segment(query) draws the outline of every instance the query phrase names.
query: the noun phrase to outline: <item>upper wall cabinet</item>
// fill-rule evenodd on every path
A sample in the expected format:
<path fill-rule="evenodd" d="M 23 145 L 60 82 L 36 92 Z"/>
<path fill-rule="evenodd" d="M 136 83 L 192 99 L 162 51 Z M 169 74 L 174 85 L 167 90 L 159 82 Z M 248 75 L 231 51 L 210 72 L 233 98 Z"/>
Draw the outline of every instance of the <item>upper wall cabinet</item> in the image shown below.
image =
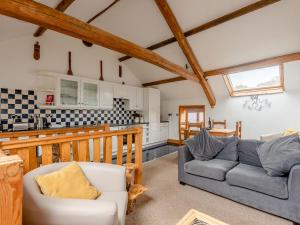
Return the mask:
<path fill-rule="evenodd" d="M 71 108 L 76 109 L 76 108 L 99 109 L 113 109 L 113 99 L 115 98 L 128 99 L 126 106 L 126 110 L 134 110 L 138 111 L 143 109 L 143 88 L 141 88 L 102 81 L 54 73 L 48 72 L 41 72 L 37 82 L 38 84 L 37 90 L 38 104 L 40 108 Z"/>
<path fill-rule="evenodd" d="M 128 97 L 127 95 L 127 99 L 130 101 L 127 101 L 126 106 L 127 109 L 130 110 L 140 111 L 143 110 L 143 88 L 134 87 L 130 86 L 127 86 L 127 90 L 126 90 Z"/>
<path fill-rule="evenodd" d="M 125 99 L 129 99 L 129 95 L 130 95 L 128 91 L 129 87 L 130 86 L 126 86 L 121 84 L 114 84 L 114 98 Z"/>
<path fill-rule="evenodd" d="M 98 81 L 81 79 L 81 100 L 80 104 L 82 107 L 91 108 L 99 108 L 99 86 Z"/>
<path fill-rule="evenodd" d="M 100 94 L 99 98 L 100 102 L 99 105 L 101 109 L 112 109 L 113 107 L 114 89 L 114 88 L 113 84 L 108 82 L 100 81 L 99 88 L 100 86 Z"/>
<path fill-rule="evenodd" d="M 59 77 L 57 80 L 57 82 L 58 102 L 57 102 L 59 107 L 75 107 L 79 105 L 80 105 L 81 98 L 80 97 L 80 81 L 79 79 L 74 77 L 66 78 Z"/>

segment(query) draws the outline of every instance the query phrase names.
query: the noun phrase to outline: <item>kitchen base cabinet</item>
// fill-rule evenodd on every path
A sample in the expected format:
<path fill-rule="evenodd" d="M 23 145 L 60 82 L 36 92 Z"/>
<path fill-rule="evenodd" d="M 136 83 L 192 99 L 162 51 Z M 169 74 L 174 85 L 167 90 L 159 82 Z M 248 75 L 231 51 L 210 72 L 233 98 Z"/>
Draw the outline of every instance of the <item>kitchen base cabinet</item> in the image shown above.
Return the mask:
<path fill-rule="evenodd" d="M 160 141 L 167 141 L 169 138 L 169 124 L 167 123 L 161 123 L 160 126 Z"/>
<path fill-rule="evenodd" d="M 149 143 L 151 144 L 157 142 L 161 141 L 160 140 L 160 123 L 150 123 L 149 126 Z"/>

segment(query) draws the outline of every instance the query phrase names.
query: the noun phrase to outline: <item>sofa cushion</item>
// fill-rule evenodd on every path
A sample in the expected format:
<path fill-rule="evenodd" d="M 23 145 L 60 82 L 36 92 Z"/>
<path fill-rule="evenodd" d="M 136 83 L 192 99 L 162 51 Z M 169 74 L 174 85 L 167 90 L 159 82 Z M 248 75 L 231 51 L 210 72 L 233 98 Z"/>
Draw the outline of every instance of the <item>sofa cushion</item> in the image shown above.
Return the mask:
<path fill-rule="evenodd" d="M 254 140 L 240 140 L 238 144 L 238 152 L 239 162 L 250 165 L 255 166 L 262 167 L 257 151 L 259 146 L 265 142 Z"/>
<path fill-rule="evenodd" d="M 215 138 L 216 137 L 209 136 L 208 132 L 204 129 L 201 129 L 201 130 L 198 135 L 197 135 L 192 138 L 188 139 L 185 143 L 189 149 L 194 158 L 198 160 L 210 160 L 220 152 L 224 146 L 223 142 Z"/>
<path fill-rule="evenodd" d="M 300 164 L 300 142 L 298 134 L 294 133 L 293 135 L 281 137 L 271 141 L 266 142 L 259 147 L 258 152 L 259 157 L 261 161 L 263 167 L 267 172 L 271 176 L 283 176 L 288 174 L 291 168 L 295 165 Z"/>
<path fill-rule="evenodd" d="M 207 161 L 193 160 L 188 162 L 184 164 L 184 172 L 203 177 L 205 177 L 221 181 L 224 181 L 226 173 L 232 168 L 238 164 L 238 162 L 229 161 L 227 160 L 218 159 L 214 159 Z"/>
<path fill-rule="evenodd" d="M 218 139 L 222 141 L 224 144 L 225 145 L 223 149 L 217 154 L 215 158 L 218 159 L 222 159 L 232 161 L 237 161 L 238 157 L 238 154 L 237 145 L 239 141 L 239 138 L 237 137 L 218 137 Z"/>
<path fill-rule="evenodd" d="M 245 188 L 272 196 L 283 199 L 287 199 L 288 197 L 287 177 L 273 177 L 269 176 L 263 168 L 244 164 L 241 163 L 235 167 L 228 172 L 226 176 L 226 180 L 230 185 L 237 186 Z"/>

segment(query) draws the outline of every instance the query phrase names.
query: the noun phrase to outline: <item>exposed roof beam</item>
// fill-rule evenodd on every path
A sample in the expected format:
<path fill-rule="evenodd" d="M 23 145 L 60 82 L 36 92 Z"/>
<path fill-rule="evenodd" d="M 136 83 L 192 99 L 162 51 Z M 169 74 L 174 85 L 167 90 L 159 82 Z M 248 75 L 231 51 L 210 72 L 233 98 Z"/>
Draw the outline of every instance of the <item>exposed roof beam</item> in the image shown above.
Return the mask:
<path fill-rule="evenodd" d="M 99 12 L 94 16 L 87 21 L 88 25 L 89 24 L 92 22 L 107 11 L 109 9 L 118 2 L 120 1 L 118 0 L 116 0 L 114 1 L 105 8 Z M 90 47 L 94 44 L 88 42 L 84 40 L 82 41 L 85 46 Z"/>
<path fill-rule="evenodd" d="M 61 2 L 57 5 L 55 9 L 59 11 L 63 12 L 76 0 L 61 0 Z M 42 35 L 47 29 L 48 28 L 40 27 L 39 27 L 34 34 L 35 37 L 43 36 Z"/>
<path fill-rule="evenodd" d="M 297 53 L 295 53 L 284 55 L 268 58 L 260 60 L 242 64 L 237 65 L 219 69 L 209 71 L 205 72 L 205 77 L 235 73 L 254 69 L 258 69 L 260 68 L 274 66 L 280 64 L 298 60 L 300 60 L 300 52 Z"/>
<path fill-rule="evenodd" d="M 90 23 L 96 19 L 104 13 L 114 5 L 121 0 L 114 0 L 113 2 L 104 9 L 102 10 L 94 16 L 87 21 L 87 23 Z"/>
<path fill-rule="evenodd" d="M 174 35 L 179 45 L 182 50 L 195 74 L 199 80 L 199 84 L 200 83 L 209 102 L 212 107 L 216 105 L 216 100 L 212 90 L 209 84 L 205 78 L 204 79 L 204 74 L 202 69 L 192 49 L 182 31 L 179 24 L 178 23 L 176 18 L 166 0 L 155 0 L 156 3 L 161 12 Z"/>
<path fill-rule="evenodd" d="M 135 44 L 96 27 L 88 24 L 49 7 L 31 0 L 1 0 L 0 7 L 0 14 L 1 14 L 18 19 L 42 26 L 55 31 L 83 40 L 87 41 L 118 52 L 132 56 L 160 67 L 171 72 L 191 80 L 198 81 L 194 74 L 189 73 L 187 70 L 180 66 L 171 62 L 157 54 L 149 50 L 143 48 Z"/>
<path fill-rule="evenodd" d="M 159 80 L 157 81 L 141 84 L 145 87 L 158 85 L 168 83 L 180 81 L 185 80 L 187 80 L 183 77 L 178 76 L 178 77 L 171 78 L 162 80 Z"/>
<path fill-rule="evenodd" d="M 204 72 L 205 77 L 221 75 L 232 73 L 234 73 L 255 69 L 276 65 L 289 62 L 294 61 L 300 60 L 300 52 L 296 52 L 298 53 L 292 53 L 290 54 L 273 57 L 260 60 L 242 64 L 232 66 L 208 71 Z M 144 83 L 143 86 L 145 87 L 157 85 L 186 80 L 185 78 L 181 77 L 173 77 L 175 78 L 170 78 L 161 80 L 153 81 L 154 82 Z"/>
<path fill-rule="evenodd" d="M 261 0 L 259 1 L 242 8 L 230 13 L 218 18 L 201 25 L 185 32 L 184 33 L 185 37 L 189 37 L 190 36 L 209 29 L 239 17 L 257 10 L 280 1 L 281 0 Z M 154 50 L 162 47 L 172 43 L 176 42 L 176 37 L 171 37 L 173 38 L 170 38 L 160 42 L 147 47 L 147 49 L 152 50 Z M 120 58 L 119 57 L 119 61 L 124 61 L 131 58 L 130 56 L 124 56 Z"/>

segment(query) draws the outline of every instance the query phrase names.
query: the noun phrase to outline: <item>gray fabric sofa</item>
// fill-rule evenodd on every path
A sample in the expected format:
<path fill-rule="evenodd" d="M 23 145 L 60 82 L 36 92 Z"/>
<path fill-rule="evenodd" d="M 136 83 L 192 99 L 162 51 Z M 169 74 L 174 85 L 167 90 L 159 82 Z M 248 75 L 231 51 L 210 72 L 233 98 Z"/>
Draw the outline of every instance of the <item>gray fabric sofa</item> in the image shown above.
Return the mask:
<path fill-rule="evenodd" d="M 237 147 L 238 157 L 238 161 L 231 161 L 215 158 L 208 161 L 203 161 L 195 160 L 186 146 L 180 147 L 178 151 L 178 179 L 181 184 L 187 184 L 224 197 L 231 199 L 235 201 L 258 209 L 293 221 L 296 224 L 300 223 L 300 165 L 294 166 L 287 177 L 272 177 L 268 175 L 262 167 L 257 152 L 257 147 L 263 142 L 254 140 L 240 140 Z"/>

